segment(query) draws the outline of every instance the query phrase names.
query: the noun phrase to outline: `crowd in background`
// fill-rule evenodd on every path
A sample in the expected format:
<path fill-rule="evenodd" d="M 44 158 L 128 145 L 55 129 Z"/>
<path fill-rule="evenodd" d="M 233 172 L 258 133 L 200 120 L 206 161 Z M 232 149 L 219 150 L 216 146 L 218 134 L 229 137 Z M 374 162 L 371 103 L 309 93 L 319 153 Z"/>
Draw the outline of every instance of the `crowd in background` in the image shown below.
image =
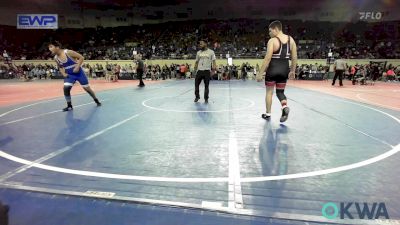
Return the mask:
<path fill-rule="evenodd" d="M 171 22 L 163 24 L 151 24 L 140 26 L 105 28 L 69 29 L 47 30 L 33 33 L 26 30 L 18 30 L 14 27 L 0 26 L 0 47 L 2 51 L 1 60 L 8 65 L 12 65 L 12 61 L 18 59 L 31 59 L 54 60 L 47 48 L 47 41 L 52 40 L 60 40 L 68 48 L 78 51 L 88 60 L 132 60 L 134 51 L 143 55 L 145 59 L 194 59 L 198 48 L 198 39 L 206 37 L 209 41 L 209 47 L 215 51 L 217 58 L 263 58 L 266 52 L 266 43 L 269 39 L 267 31 L 268 21 L 252 19 L 236 19 L 234 20 L 216 20 Z M 350 23 L 333 22 L 291 21 L 283 21 L 283 30 L 297 41 L 298 57 L 302 59 L 327 58 L 330 51 L 342 56 L 346 59 L 374 58 L 400 58 L 400 50 L 399 23 L 391 22 L 368 23 L 364 22 Z M 4 66 L 0 67 L 0 78 L 17 77 L 21 76 L 40 79 L 59 78 L 59 74 L 55 66 L 51 63 L 40 65 Z M 358 76 L 362 74 L 374 80 L 398 80 L 399 72 L 399 67 L 390 65 L 351 65 L 346 73 L 347 76 Z M 82 66 L 89 77 L 104 77 L 108 79 L 110 75 L 119 78 L 134 79 L 136 74 L 135 63 L 122 65 L 100 64 Z M 154 65 L 148 64 L 144 76 L 148 79 L 191 78 L 194 73 L 192 65 Z M 218 80 L 251 78 L 259 69 L 259 65 L 253 66 L 245 62 L 243 65 L 219 65 L 214 78 Z M 329 71 L 329 67 L 325 65 L 300 65 L 297 70 L 298 79 L 302 79 L 308 73 L 324 73 Z"/>
<path fill-rule="evenodd" d="M 364 78 L 369 80 L 394 81 L 400 81 L 400 65 L 396 66 L 391 64 L 387 65 L 383 63 L 362 64 L 350 65 L 349 64 L 344 76 L 350 80 L 358 78 Z M 0 78 L 22 78 L 30 80 L 33 79 L 58 79 L 63 78 L 54 64 L 24 64 L 19 66 L 11 65 L 13 66 L 0 65 Z M 136 63 L 133 60 L 132 63 L 120 65 L 108 63 L 104 65 L 99 63 L 90 65 L 86 63 L 81 66 L 88 78 L 112 80 L 125 79 L 137 79 Z M 180 65 L 176 64 L 164 65 L 150 64 L 145 66 L 145 70 L 143 76 L 144 79 L 152 80 L 179 79 L 187 79 L 194 78 L 195 74 L 193 65 L 189 64 L 184 64 Z M 217 80 L 244 79 L 255 79 L 256 74 L 260 69 L 259 63 L 254 66 L 249 63 L 244 63 L 241 65 L 217 65 L 216 71 L 214 71 L 212 79 Z M 297 66 L 296 73 L 296 79 L 306 79 L 311 74 L 320 74 L 326 80 L 330 72 L 332 73 L 333 69 L 331 65 L 313 64 L 303 64 Z M 110 79 L 110 75 L 115 78 Z"/>
<path fill-rule="evenodd" d="M 12 59 L 51 59 L 46 43 L 50 39 L 61 41 L 66 47 L 81 52 L 86 59 L 97 60 L 116 60 L 131 59 L 133 50 L 139 52 L 147 59 L 191 59 L 195 58 L 198 40 L 205 37 L 209 40 L 211 49 L 215 51 L 217 58 L 225 58 L 227 54 L 234 58 L 261 58 L 265 55 L 268 38 L 268 21 L 252 19 L 237 19 L 233 20 L 215 20 L 171 22 L 163 24 L 150 24 L 138 26 L 106 28 L 66 29 L 51 30 L 33 33 L 25 30 L 18 30 L 12 27 L 0 26 L 0 49 L 6 49 Z M 382 58 L 388 59 L 400 58 L 400 38 L 398 22 L 388 22 L 372 23 L 360 22 L 354 23 L 298 21 L 283 21 L 283 31 L 293 37 L 297 42 L 299 58 L 326 58 L 329 50 L 338 52 L 346 58 L 352 59 L 369 58 L 367 59 Z M 29 34 L 29 39 L 25 38 Z"/>

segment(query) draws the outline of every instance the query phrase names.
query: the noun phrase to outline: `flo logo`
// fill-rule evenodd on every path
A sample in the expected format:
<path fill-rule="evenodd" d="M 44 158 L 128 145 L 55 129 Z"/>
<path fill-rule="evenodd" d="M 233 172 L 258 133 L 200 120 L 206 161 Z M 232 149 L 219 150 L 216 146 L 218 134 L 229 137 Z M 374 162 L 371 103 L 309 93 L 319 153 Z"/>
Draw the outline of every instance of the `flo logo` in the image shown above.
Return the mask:
<path fill-rule="evenodd" d="M 383 13 L 381 12 L 359 12 L 360 18 L 359 16 L 360 20 L 378 20 L 382 19 Z"/>
<path fill-rule="evenodd" d="M 338 219 L 339 216 L 341 220 L 342 219 L 353 219 L 358 216 L 359 219 L 380 219 L 384 218 L 386 219 L 390 219 L 386 208 L 385 203 L 371 203 L 373 204 L 365 203 L 350 202 L 348 203 L 342 202 L 339 206 L 335 203 L 331 202 L 327 202 L 329 203 L 324 204 L 321 211 L 323 216 L 328 219 Z"/>

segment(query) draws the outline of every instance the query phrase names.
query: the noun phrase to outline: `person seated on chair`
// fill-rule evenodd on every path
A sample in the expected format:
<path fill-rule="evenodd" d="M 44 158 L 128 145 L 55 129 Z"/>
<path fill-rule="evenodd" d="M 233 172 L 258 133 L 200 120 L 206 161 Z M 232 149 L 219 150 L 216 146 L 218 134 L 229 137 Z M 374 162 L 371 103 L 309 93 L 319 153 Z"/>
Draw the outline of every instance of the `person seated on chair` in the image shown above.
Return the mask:
<path fill-rule="evenodd" d="M 396 79 L 396 75 L 393 69 L 394 68 L 389 68 L 389 69 L 386 73 L 386 81 L 394 81 Z"/>
<path fill-rule="evenodd" d="M 357 76 L 356 81 L 358 83 L 361 85 L 365 85 L 366 83 L 366 72 L 364 68 L 364 67 L 361 66 L 356 76 Z"/>

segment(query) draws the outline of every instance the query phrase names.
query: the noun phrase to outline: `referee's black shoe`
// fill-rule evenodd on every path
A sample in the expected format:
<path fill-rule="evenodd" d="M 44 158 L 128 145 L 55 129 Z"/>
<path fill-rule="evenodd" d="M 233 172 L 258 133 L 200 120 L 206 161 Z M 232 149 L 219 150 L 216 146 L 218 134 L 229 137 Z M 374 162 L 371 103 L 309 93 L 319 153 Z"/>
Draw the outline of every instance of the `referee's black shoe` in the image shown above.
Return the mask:
<path fill-rule="evenodd" d="M 68 106 L 62 109 L 63 112 L 69 111 L 72 111 L 73 109 L 73 107 L 72 106 Z"/>

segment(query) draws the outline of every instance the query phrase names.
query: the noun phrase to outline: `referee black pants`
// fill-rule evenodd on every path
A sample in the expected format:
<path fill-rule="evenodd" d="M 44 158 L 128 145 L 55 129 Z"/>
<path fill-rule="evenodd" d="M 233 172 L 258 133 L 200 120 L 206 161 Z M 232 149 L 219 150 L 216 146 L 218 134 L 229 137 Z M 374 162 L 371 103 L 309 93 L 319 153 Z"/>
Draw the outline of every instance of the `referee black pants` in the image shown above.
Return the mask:
<path fill-rule="evenodd" d="M 199 70 L 196 75 L 195 82 L 195 94 L 196 98 L 200 98 L 199 89 L 200 84 L 202 80 L 204 80 L 205 88 L 204 95 L 204 99 L 208 99 L 209 97 L 209 85 L 211 74 L 210 70 Z"/>
<path fill-rule="evenodd" d="M 343 83 L 342 82 L 344 70 L 336 70 L 335 73 L 333 80 L 332 85 L 335 85 L 336 79 L 339 78 L 339 82 L 340 86 L 343 86 Z"/>

